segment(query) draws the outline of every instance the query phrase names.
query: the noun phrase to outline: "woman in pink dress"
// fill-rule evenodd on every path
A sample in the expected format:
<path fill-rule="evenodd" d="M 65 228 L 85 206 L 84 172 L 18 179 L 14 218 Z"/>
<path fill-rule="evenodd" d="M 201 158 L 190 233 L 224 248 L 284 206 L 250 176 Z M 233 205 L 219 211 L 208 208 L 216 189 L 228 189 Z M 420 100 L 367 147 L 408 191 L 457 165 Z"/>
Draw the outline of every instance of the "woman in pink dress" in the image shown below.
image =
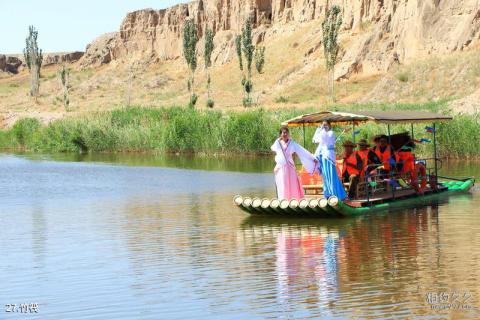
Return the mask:
<path fill-rule="evenodd" d="M 276 153 L 275 157 L 276 165 L 274 169 L 275 178 L 277 190 L 277 198 L 290 200 L 293 199 L 300 199 L 304 197 L 304 192 L 297 174 L 293 158 L 293 154 L 296 154 L 299 158 L 303 166 L 309 173 L 313 174 L 316 168 L 317 161 L 313 155 L 308 151 L 291 139 L 290 139 L 288 127 L 281 127 L 279 133 L 279 137 L 270 148 Z"/>

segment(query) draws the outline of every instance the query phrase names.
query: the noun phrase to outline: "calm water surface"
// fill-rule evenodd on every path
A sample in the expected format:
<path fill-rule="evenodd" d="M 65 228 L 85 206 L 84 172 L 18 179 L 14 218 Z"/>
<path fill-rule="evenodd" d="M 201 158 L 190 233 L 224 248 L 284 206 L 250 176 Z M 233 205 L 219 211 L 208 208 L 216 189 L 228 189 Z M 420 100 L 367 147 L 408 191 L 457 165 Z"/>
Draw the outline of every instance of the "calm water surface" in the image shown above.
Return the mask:
<path fill-rule="evenodd" d="M 0 308 L 0 319 L 242 319 L 265 318 L 302 319 L 306 318 L 363 319 L 411 318 L 440 319 L 480 319 L 480 192 L 478 188 L 470 194 L 453 197 L 437 206 L 377 214 L 353 219 L 323 220 L 306 219 L 250 218 L 231 204 L 233 194 L 273 196 L 272 160 L 268 158 L 204 158 L 128 156 L 35 156 L 2 154 L 0 158 Z M 443 173 L 461 176 L 480 176 L 480 163 L 451 163 L 442 168 Z M 38 314 L 5 313 L 5 304 L 38 303 Z"/>

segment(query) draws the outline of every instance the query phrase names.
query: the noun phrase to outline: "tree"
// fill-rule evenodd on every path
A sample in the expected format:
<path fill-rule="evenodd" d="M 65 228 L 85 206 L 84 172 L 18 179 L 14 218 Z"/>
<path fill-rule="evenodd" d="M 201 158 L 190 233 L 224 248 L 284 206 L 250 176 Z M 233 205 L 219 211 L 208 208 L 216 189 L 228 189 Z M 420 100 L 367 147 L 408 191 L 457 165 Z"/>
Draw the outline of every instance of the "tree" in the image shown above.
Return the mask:
<path fill-rule="evenodd" d="M 244 107 L 251 106 L 252 104 L 252 100 L 251 96 L 253 91 L 252 70 L 252 66 L 254 59 L 257 72 L 262 74 L 265 63 L 265 47 L 260 47 L 256 48 L 253 44 L 252 29 L 252 24 L 250 19 L 247 19 L 240 35 L 237 36 L 235 40 L 236 46 L 236 50 L 239 61 L 239 67 L 242 74 L 243 102 Z M 246 77 L 244 73 L 244 66 L 243 59 L 245 59 Z"/>
<path fill-rule="evenodd" d="M 37 38 L 38 36 L 38 32 L 33 26 L 29 26 L 29 34 L 26 40 L 26 46 L 23 51 L 25 60 L 29 70 L 31 79 L 30 91 L 30 95 L 37 101 L 39 91 L 40 81 L 39 83 L 40 75 L 40 71 L 43 60 L 42 50 L 38 48 Z"/>
<path fill-rule="evenodd" d="M 187 85 L 190 96 L 189 107 L 194 108 L 198 98 L 196 94 L 194 89 L 195 71 L 197 67 L 197 51 L 196 46 L 198 41 L 198 37 L 197 26 L 193 20 L 186 20 L 184 25 L 183 34 L 183 51 L 186 62 L 188 67 L 190 71 L 190 74 Z"/>
<path fill-rule="evenodd" d="M 62 98 L 65 109 L 68 111 L 69 103 L 70 103 L 69 96 L 69 81 L 70 69 L 66 68 L 63 64 L 62 67 L 58 72 L 58 77 L 60 81 L 61 87 L 62 85 L 63 96 Z"/>
<path fill-rule="evenodd" d="M 263 69 L 265 62 L 265 47 L 262 46 L 262 47 L 259 46 L 255 51 L 255 63 L 256 69 L 259 74 L 261 74 L 263 73 Z"/>
<path fill-rule="evenodd" d="M 336 64 L 339 50 L 339 45 L 337 41 L 339 31 L 342 24 L 341 10 L 339 6 L 335 5 L 326 11 L 325 18 L 322 24 L 323 39 L 324 53 L 326 61 L 326 67 L 329 72 L 330 86 L 330 93 L 332 101 L 335 101 L 334 88 L 334 68 Z"/>
<path fill-rule="evenodd" d="M 212 108 L 213 108 L 214 104 L 214 100 L 211 97 L 211 79 L 209 69 L 210 68 L 212 64 L 211 60 L 211 56 L 214 49 L 214 45 L 213 41 L 214 35 L 212 30 L 207 27 L 205 33 L 205 43 L 204 52 L 205 68 L 207 75 L 207 107 Z"/>

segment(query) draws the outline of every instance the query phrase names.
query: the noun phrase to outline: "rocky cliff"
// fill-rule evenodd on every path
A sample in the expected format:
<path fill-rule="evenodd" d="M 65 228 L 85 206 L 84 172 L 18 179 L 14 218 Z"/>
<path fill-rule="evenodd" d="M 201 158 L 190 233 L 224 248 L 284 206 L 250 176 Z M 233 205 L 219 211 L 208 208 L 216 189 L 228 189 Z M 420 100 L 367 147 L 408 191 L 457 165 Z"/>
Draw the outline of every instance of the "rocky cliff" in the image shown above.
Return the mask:
<path fill-rule="evenodd" d="M 48 53 L 44 54 L 42 65 L 43 67 L 48 66 L 64 63 L 73 63 L 79 60 L 83 56 L 84 52 L 80 52 L 76 52 L 58 53 Z M 20 72 L 22 68 L 26 66 L 23 55 L 19 54 L 18 55 L 8 56 L 0 54 L 0 71 L 6 72 L 10 74 L 16 74 Z"/>
<path fill-rule="evenodd" d="M 348 77 L 351 73 L 362 72 L 382 72 L 388 70 L 393 64 L 406 62 L 421 56 L 446 53 L 464 49 L 480 41 L 480 0 L 353 0 L 349 1 L 309 0 L 198 0 L 161 10 L 146 9 L 129 13 L 122 22 L 119 32 L 103 35 L 87 47 L 86 53 L 80 63 L 85 67 L 108 63 L 113 60 L 133 59 L 147 62 L 180 58 L 182 54 L 181 34 L 184 20 L 194 18 L 199 26 L 201 36 L 206 25 L 214 30 L 216 46 L 214 56 L 216 65 L 225 63 L 233 58 L 234 35 L 239 33 L 241 26 L 247 17 L 251 18 L 255 26 L 256 42 L 266 40 L 267 45 L 270 38 L 282 37 L 282 30 L 292 25 L 301 25 L 317 19 L 319 26 L 327 8 L 334 4 L 340 5 L 343 11 L 343 27 L 341 38 L 344 51 L 336 73 L 336 78 Z M 311 31 L 319 45 L 321 41 L 321 33 Z"/>

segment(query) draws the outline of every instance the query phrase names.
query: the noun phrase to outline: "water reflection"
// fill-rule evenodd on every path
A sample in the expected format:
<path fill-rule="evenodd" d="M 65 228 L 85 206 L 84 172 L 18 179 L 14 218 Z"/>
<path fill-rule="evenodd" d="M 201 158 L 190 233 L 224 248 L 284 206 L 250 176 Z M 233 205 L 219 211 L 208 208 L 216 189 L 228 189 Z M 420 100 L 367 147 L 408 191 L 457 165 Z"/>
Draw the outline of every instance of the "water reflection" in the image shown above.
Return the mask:
<path fill-rule="evenodd" d="M 255 172 L 272 172 L 274 167 L 273 158 L 267 154 L 258 156 L 252 155 L 237 155 L 239 154 L 211 156 L 188 154 L 167 154 L 163 153 L 153 154 L 131 153 L 88 153 L 84 154 L 72 153 L 45 154 L 31 153 L 17 153 L 16 155 L 32 160 L 62 161 L 73 162 L 105 163 L 129 166 L 138 166 L 161 167 L 216 171 Z"/>
<path fill-rule="evenodd" d="M 282 306 L 282 310 L 293 317 L 302 316 L 297 310 L 309 310 L 309 315 L 327 317 L 384 318 L 388 315 L 399 317 L 415 317 L 432 315 L 432 310 L 426 299 L 426 294 L 434 292 L 470 292 L 478 305 L 480 290 L 476 284 L 480 277 L 478 269 L 471 269 L 458 263 L 453 266 L 448 266 L 452 262 L 445 251 L 445 234 L 441 229 L 439 215 L 440 207 L 433 206 L 401 212 L 384 214 L 380 216 L 350 220 L 342 220 L 319 224 L 308 220 L 302 221 L 282 220 L 278 221 L 250 218 L 243 223 L 239 238 L 246 246 L 258 247 L 260 243 L 275 242 L 277 300 Z M 435 312 L 441 319 L 455 316 L 465 318 L 477 318 L 480 314 L 477 310 L 446 310 Z M 453 272 L 460 276 L 454 283 L 447 280 Z M 469 248 L 462 248 L 463 258 L 470 258 Z M 479 229 L 473 231 L 478 235 Z"/>
<path fill-rule="evenodd" d="M 0 259 L 0 303 L 31 301 L 40 303 L 41 315 L 29 315 L 29 319 L 76 319 L 97 318 L 120 319 L 224 318 L 231 319 L 256 318 L 340 318 L 441 318 L 479 319 L 479 310 L 432 310 L 433 293 L 471 293 L 470 306 L 480 307 L 480 243 L 480 192 L 455 197 L 434 206 L 374 214 L 353 219 L 289 219 L 249 217 L 232 205 L 232 195 L 237 192 L 269 196 L 272 191 L 271 175 L 262 174 L 206 171 L 68 162 L 33 161 L 8 155 L 0 159 L 0 222 L 4 227 L 0 233 L 0 247 L 15 250 L 4 250 Z M 464 167 L 454 167 L 457 175 L 470 175 L 479 173 Z M 12 319 L 22 319 L 20 315 L 8 315 Z"/>

